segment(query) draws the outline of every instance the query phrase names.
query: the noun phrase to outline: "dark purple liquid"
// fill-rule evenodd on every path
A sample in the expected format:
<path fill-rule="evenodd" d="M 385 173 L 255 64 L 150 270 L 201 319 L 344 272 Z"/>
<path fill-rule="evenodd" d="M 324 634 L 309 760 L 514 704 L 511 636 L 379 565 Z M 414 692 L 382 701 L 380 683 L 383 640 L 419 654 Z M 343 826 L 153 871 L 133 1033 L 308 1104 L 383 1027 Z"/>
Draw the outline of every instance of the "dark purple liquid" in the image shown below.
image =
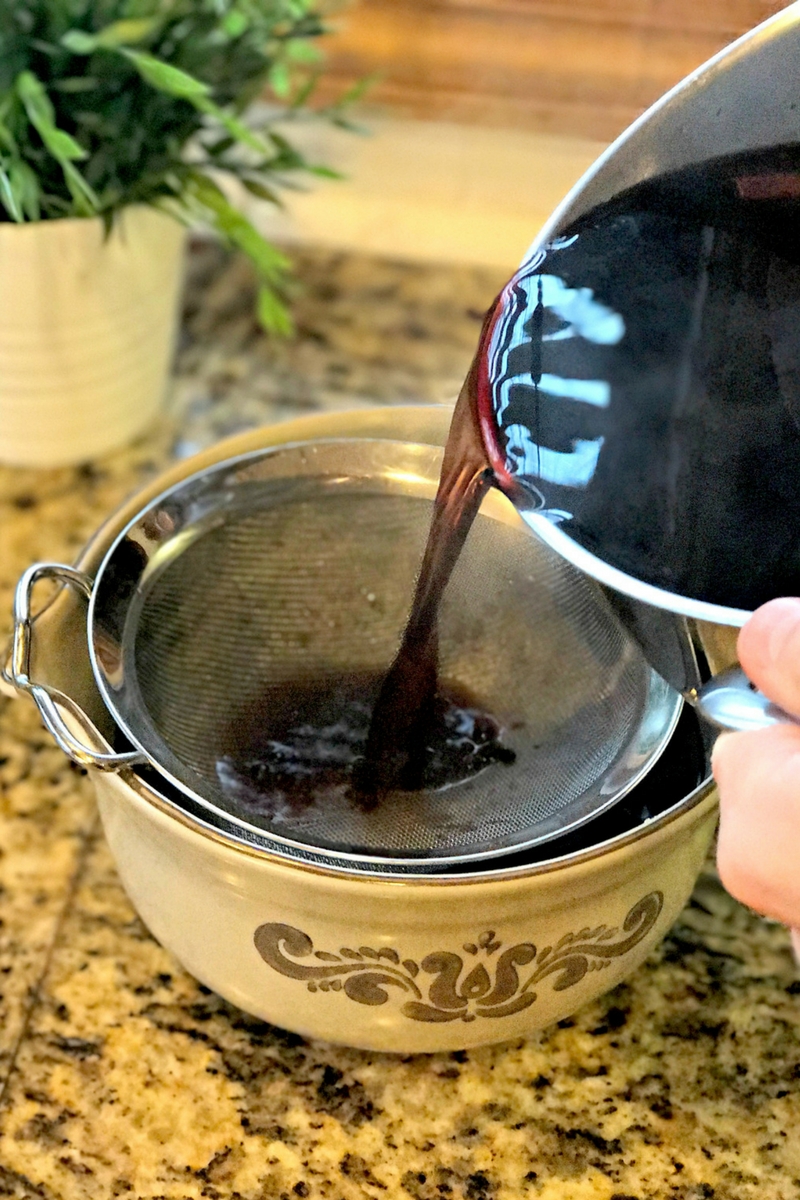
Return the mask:
<path fill-rule="evenodd" d="M 451 424 L 427 542 L 410 615 L 397 656 L 382 685 L 375 706 L 358 783 L 366 795 L 378 795 L 396 786 L 398 780 L 418 775 L 413 765 L 419 744 L 424 743 L 436 711 L 438 678 L 438 610 L 446 587 L 487 490 L 494 480 L 475 420 L 475 370 L 473 365 L 459 398 Z"/>
<path fill-rule="evenodd" d="M 752 609 L 773 596 L 800 594 L 800 144 L 708 161 L 640 184 L 564 227 L 505 287 L 480 352 L 479 404 L 498 481 L 516 502 L 541 511 L 580 547 L 629 575 L 671 593 L 738 609 Z"/>
<path fill-rule="evenodd" d="M 354 675 L 302 682 L 298 681 L 273 690 L 248 713 L 240 714 L 231 733 L 232 753 L 218 761 L 217 773 L 224 790 L 240 807 L 277 821 L 344 793 L 356 807 L 368 812 L 377 806 L 381 794 L 363 785 L 368 740 L 372 733 L 372 715 L 383 681 L 379 675 Z M 515 754 L 502 745 L 500 726 L 463 690 L 442 685 L 426 703 L 425 723 L 397 775 L 392 777 L 390 789 L 407 791 L 434 790 L 473 776 L 495 762 L 512 762 Z"/>

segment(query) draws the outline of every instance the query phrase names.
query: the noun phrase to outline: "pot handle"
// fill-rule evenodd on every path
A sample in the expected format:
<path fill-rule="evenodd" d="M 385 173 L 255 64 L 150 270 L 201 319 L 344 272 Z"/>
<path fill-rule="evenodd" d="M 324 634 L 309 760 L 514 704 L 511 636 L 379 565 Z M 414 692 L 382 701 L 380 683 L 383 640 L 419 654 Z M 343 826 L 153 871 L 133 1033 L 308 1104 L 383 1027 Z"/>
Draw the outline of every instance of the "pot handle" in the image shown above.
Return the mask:
<path fill-rule="evenodd" d="M 695 704 L 701 715 L 721 729 L 729 731 L 745 731 L 763 728 L 780 723 L 798 724 L 798 720 L 774 704 L 752 684 L 742 669 L 738 665 L 715 676 L 700 688 L 696 696 Z"/>
<path fill-rule="evenodd" d="M 36 563 L 23 573 L 16 588 L 14 603 L 14 631 L 9 665 L 4 665 L 2 673 L 4 680 L 19 691 L 29 694 L 37 705 L 43 722 L 61 750 L 79 765 L 109 771 L 148 761 L 141 751 L 115 752 L 76 702 L 58 689 L 35 683 L 29 676 L 33 627 L 31 601 L 34 586 L 40 579 L 53 579 L 72 586 L 89 600 L 92 590 L 92 578 L 77 569 L 61 563 Z M 62 710 L 69 714 L 87 739 L 83 741 L 73 733 L 62 714 Z M 92 748 L 92 743 L 106 748 L 102 751 Z"/>

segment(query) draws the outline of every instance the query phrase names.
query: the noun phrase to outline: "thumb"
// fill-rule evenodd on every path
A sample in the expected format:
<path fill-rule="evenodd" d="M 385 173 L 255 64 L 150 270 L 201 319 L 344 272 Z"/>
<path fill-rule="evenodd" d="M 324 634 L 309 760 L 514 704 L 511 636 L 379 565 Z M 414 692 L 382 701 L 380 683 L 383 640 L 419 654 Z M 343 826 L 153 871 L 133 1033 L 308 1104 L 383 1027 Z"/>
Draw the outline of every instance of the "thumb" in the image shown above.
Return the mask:
<path fill-rule="evenodd" d="M 739 660 L 747 675 L 769 699 L 794 715 L 800 716 L 800 598 L 782 598 L 768 602 L 757 610 L 743 627 L 738 637 L 738 650 Z"/>

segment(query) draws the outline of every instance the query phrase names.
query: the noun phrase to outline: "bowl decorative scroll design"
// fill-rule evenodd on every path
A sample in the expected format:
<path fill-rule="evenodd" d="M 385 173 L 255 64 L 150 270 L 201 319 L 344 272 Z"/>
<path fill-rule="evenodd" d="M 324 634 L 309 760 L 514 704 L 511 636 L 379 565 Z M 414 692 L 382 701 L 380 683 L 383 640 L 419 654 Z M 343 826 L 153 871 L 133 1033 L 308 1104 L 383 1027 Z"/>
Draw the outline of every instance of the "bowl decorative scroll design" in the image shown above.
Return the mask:
<path fill-rule="evenodd" d="M 389 987 L 407 995 L 399 1010 L 411 1020 L 427 1022 L 473 1021 L 477 1018 L 503 1018 L 528 1008 L 538 998 L 533 986 L 553 975 L 553 990 L 562 991 L 577 985 L 588 972 L 607 968 L 612 960 L 628 953 L 649 934 L 662 909 L 664 897 L 660 890 L 643 895 L 630 909 L 620 927 L 599 926 L 566 933 L 558 941 L 539 950 L 533 942 L 519 942 L 504 949 L 494 930 L 483 931 L 475 942 L 464 943 L 459 954 L 451 950 L 435 950 L 418 960 L 403 956 L 393 946 L 340 948 L 338 953 L 315 949 L 312 939 L 303 931 L 283 923 L 264 923 L 254 931 L 255 948 L 269 967 L 287 977 L 304 982 L 310 992 L 342 991 L 349 999 L 365 1005 L 380 1005 L 389 1001 Z M 296 960 L 314 958 L 313 964 Z"/>

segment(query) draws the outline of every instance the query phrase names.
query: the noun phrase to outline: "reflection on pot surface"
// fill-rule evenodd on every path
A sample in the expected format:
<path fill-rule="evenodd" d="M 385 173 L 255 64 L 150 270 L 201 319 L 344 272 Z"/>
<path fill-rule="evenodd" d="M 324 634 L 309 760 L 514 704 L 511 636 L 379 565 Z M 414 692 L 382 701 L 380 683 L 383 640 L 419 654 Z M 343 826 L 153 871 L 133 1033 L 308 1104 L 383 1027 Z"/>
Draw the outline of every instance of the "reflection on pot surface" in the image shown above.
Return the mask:
<path fill-rule="evenodd" d="M 739 610 L 750 610 L 771 597 L 800 591 L 800 239 L 800 147 L 793 145 L 712 160 L 640 183 L 580 217 L 534 253 L 503 292 L 484 343 L 482 397 L 495 421 L 494 465 L 502 477 L 521 483 L 530 503 L 529 522 L 569 556 L 570 540 L 596 559 L 665 592 Z"/>

